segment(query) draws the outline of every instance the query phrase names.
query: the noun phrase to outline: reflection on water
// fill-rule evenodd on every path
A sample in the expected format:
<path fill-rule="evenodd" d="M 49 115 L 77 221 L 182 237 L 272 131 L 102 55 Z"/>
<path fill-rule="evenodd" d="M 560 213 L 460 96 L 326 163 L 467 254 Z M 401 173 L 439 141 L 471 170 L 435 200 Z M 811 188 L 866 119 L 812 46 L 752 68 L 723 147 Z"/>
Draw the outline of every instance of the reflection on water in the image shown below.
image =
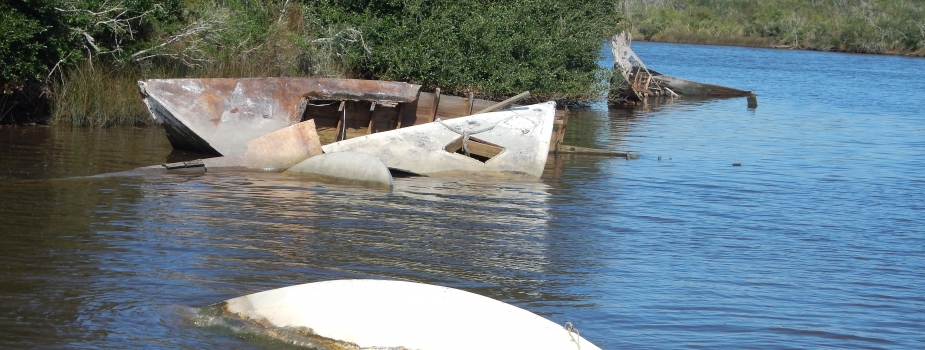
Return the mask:
<path fill-rule="evenodd" d="M 463 178 L 397 178 L 392 192 L 303 182 L 277 174 L 220 173 L 61 180 L 167 162 L 172 150 L 160 130 L 143 128 L 83 129 L 36 127 L 0 129 L 0 274 L 0 348 L 280 348 L 288 345 L 250 334 L 200 326 L 192 310 L 234 297 L 295 284 L 343 278 L 388 278 L 444 285 L 499 299 L 541 314 L 558 323 L 573 322 L 587 339 L 604 348 L 781 348 L 918 348 L 925 340 L 925 177 L 925 123 L 922 100 L 913 97 L 925 80 L 925 59 L 685 45 L 638 43 L 633 46 L 652 68 L 675 76 L 757 91 L 760 107 L 749 111 L 744 99 L 654 105 L 646 109 L 609 109 L 602 104 L 573 110 L 566 137 L 567 144 L 637 152 L 639 160 L 566 156 L 550 159 L 541 181 L 504 181 Z M 688 57 L 712 58 L 714 66 L 704 67 Z M 792 73 L 810 61 L 815 69 Z M 885 88 L 893 85 L 910 87 L 899 92 Z"/>
<path fill-rule="evenodd" d="M 545 185 L 538 183 L 481 184 L 449 179 L 417 178 L 396 179 L 393 193 L 345 187 L 325 186 L 291 180 L 276 174 L 227 174 L 207 175 L 182 182 L 144 188 L 144 198 L 132 206 L 134 216 L 132 225 L 140 231 L 158 234 L 169 232 L 178 238 L 164 242 L 176 245 L 161 249 L 184 249 L 192 243 L 225 252 L 200 262 L 209 266 L 217 266 L 228 260 L 253 261 L 254 268 L 271 270 L 270 276 L 279 275 L 279 269 L 316 269 L 403 279 L 436 279 L 440 276 L 466 274 L 468 279 L 485 282 L 516 272 L 535 274 L 543 272 L 545 244 L 544 237 L 547 217 Z M 486 215 L 485 208 L 491 208 L 491 215 Z M 297 276 L 292 282 L 305 281 Z M 504 275 L 494 270 L 507 270 Z M 426 225 L 426 230 L 414 229 Z"/>
<path fill-rule="evenodd" d="M 10 157 L 9 177 L 2 182 L 4 203 L 0 203 L 5 243 L 3 262 L 16 267 L 5 276 L 19 283 L 3 285 L 3 314 L 19 315 L 18 321 L 4 320 L 4 341 L 18 346 L 144 344 L 196 344 L 209 334 L 183 327 L 191 319 L 183 306 L 203 305 L 247 293 L 301 283 L 340 278 L 392 278 L 454 286 L 508 300 L 553 300 L 562 297 L 542 295 L 536 286 L 548 281 L 548 186 L 542 182 L 441 178 L 397 178 L 392 192 L 310 183 L 279 174 L 237 173 L 31 180 L 32 173 L 15 169 L 20 164 L 57 158 L 55 154 L 41 151 L 48 145 L 36 145 L 31 160 Z M 139 163 L 159 163 L 170 146 L 149 142 L 154 152 Z M 100 166 L 99 172 L 115 171 L 142 165 L 113 162 Z M 79 155 L 67 154 L 59 161 L 74 169 L 86 161 Z M 223 347 L 235 342 L 235 334 L 205 343 Z M 118 157 L 117 147 L 98 151 L 94 158 Z M 51 144 L 56 140 L 52 130 L 40 130 Z M 60 169 L 57 174 L 84 174 L 82 170 Z M 250 345 L 274 347 L 281 344 L 263 341 Z M 40 336 L 48 329 L 56 329 L 57 337 Z M 114 340 L 109 331 L 116 330 L 121 340 Z"/>

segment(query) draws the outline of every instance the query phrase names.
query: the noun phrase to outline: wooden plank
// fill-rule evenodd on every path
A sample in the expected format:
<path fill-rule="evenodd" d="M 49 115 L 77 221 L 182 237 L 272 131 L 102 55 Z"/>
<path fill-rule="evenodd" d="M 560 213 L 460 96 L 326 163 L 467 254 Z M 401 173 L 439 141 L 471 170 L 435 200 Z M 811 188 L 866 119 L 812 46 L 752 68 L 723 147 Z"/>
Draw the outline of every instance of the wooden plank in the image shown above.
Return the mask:
<path fill-rule="evenodd" d="M 346 132 L 345 128 L 346 120 L 346 113 L 344 112 L 345 102 L 341 100 L 338 108 L 338 112 L 341 112 L 341 117 L 338 121 L 337 126 L 337 132 L 336 141 L 342 140 L 342 135 L 345 136 Z"/>
<path fill-rule="evenodd" d="M 468 103 L 464 97 L 452 96 L 442 96 L 440 108 L 438 112 L 437 117 L 443 120 L 446 120 L 465 116 L 466 110 Z"/>
<path fill-rule="evenodd" d="M 488 158 L 492 158 L 502 152 L 505 148 L 481 142 L 477 140 L 470 138 L 468 145 L 469 151 L 470 153 Z"/>
<path fill-rule="evenodd" d="M 290 117 L 290 125 L 298 123 L 304 120 L 305 112 L 309 102 L 308 98 L 302 97 L 299 102 L 294 112 Z"/>
<path fill-rule="evenodd" d="M 493 105 L 487 108 L 481 110 L 475 113 L 476 114 L 486 113 L 494 111 L 500 110 L 522 99 L 530 96 L 530 91 L 525 91 L 515 96 Z"/>
<path fill-rule="evenodd" d="M 375 101 L 371 102 L 371 103 L 369 111 L 370 111 L 370 116 L 368 125 L 367 130 L 367 135 L 372 133 L 373 127 L 373 115 L 375 111 L 376 106 L 376 102 Z"/>
<path fill-rule="evenodd" d="M 551 150 L 556 151 L 559 149 L 563 142 L 569 117 L 569 111 L 567 107 L 563 110 L 556 111 L 556 119 L 554 125 L 554 129 L 553 138 L 550 143 Z"/>
<path fill-rule="evenodd" d="M 402 120 L 402 125 L 407 126 L 425 124 L 431 122 L 436 118 L 446 120 L 461 117 L 467 115 L 469 101 L 464 97 L 445 95 L 440 96 L 439 106 L 435 118 L 432 114 L 433 111 L 431 107 L 436 96 L 434 93 L 421 92 L 415 102 L 409 103 L 403 109 Z M 478 110 L 483 109 L 495 104 L 495 102 L 481 99 L 472 98 L 473 110 Z"/>
<path fill-rule="evenodd" d="M 346 116 L 346 123 L 344 128 L 349 133 L 358 131 L 367 127 L 371 119 L 370 107 L 371 101 L 347 101 L 345 108 Z"/>
<path fill-rule="evenodd" d="M 436 88 L 435 91 L 435 96 L 432 103 L 431 122 L 433 122 L 436 118 L 437 112 L 438 110 L 441 97 L 441 93 L 440 88 Z"/>
<path fill-rule="evenodd" d="M 504 148 L 494 144 L 486 142 L 477 138 L 470 137 L 468 144 L 468 149 L 470 154 L 487 158 L 491 158 L 501 153 L 504 149 Z M 453 153 L 464 153 L 463 146 L 464 139 L 460 137 L 446 146 L 445 151 Z"/>
<path fill-rule="evenodd" d="M 578 155 L 597 156 L 620 157 L 628 159 L 634 159 L 639 158 L 634 153 L 628 152 L 609 150 L 597 149 L 566 145 L 561 145 L 561 146 L 556 154 L 565 155 Z M 555 151 L 550 150 L 550 154 Z"/>
<path fill-rule="evenodd" d="M 402 124 L 402 114 L 405 103 L 399 103 L 397 107 L 397 111 L 396 124 L 397 122 L 395 129 L 397 129 L 401 128 Z"/>

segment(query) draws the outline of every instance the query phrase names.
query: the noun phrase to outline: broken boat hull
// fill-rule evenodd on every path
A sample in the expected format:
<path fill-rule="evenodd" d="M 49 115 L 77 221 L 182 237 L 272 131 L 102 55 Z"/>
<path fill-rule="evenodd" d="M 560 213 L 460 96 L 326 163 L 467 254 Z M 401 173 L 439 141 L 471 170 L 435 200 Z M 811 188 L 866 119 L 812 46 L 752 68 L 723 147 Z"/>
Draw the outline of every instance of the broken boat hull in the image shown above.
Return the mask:
<path fill-rule="evenodd" d="M 375 156 L 390 168 L 420 175 L 434 175 L 460 172 L 465 173 L 499 173 L 522 174 L 540 177 L 547 159 L 550 139 L 552 135 L 555 116 L 555 102 L 518 107 L 503 111 L 473 115 L 444 121 L 440 120 L 430 123 L 358 137 L 322 146 L 324 153 L 357 152 Z"/>
<path fill-rule="evenodd" d="M 630 47 L 632 38 L 628 33 L 622 33 L 611 37 L 611 48 L 614 59 L 614 69 L 622 74 L 615 77 L 611 84 L 611 90 L 608 99 L 611 104 L 627 103 L 632 104 L 639 102 L 644 104 L 648 102 L 649 97 L 686 98 L 724 98 L 747 97 L 750 109 L 758 106 L 755 92 L 717 85 L 698 82 L 665 75 L 649 69 Z"/>
<path fill-rule="evenodd" d="M 212 79 L 152 79 L 137 82 L 144 102 L 153 118 L 164 127 L 168 139 L 175 149 L 214 155 L 234 155 L 244 153 L 248 141 L 305 120 L 314 120 L 322 143 L 329 143 L 374 133 L 428 123 L 438 119 L 446 120 L 471 115 L 496 103 L 491 101 L 474 98 L 471 94 L 467 97 L 441 95 L 439 89 L 434 93 L 420 92 L 420 86 L 409 83 L 368 80 L 316 78 L 216 78 Z M 558 111 L 556 121 L 555 131 L 550 140 L 550 150 L 554 151 L 561 144 L 567 119 L 567 111 Z"/>
<path fill-rule="evenodd" d="M 164 127 L 173 148 L 215 155 L 233 155 L 243 153 L 246 149 L 246 142 L 310 118 L 304 118 L 305 110 L 315 99 L 348 99 L 378 101 L 384 103 L 407 103 L 415 100 L 420 86 L 404 83 L 346 79 L 306 78 L 246 78 L 238 79 L 217 78 L 213 79 L 153 79 L 138 82 L 140 93 L 153 118 Z"/>

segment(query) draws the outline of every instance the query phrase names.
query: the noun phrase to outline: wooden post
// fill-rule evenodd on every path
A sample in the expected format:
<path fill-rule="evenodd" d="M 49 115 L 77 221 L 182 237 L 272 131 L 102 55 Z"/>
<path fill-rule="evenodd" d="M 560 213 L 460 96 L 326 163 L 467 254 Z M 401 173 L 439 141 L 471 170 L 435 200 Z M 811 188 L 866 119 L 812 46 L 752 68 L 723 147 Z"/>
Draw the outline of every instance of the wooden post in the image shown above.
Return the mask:
<path fill-rule="evenodd" d="M 478 114 L 490 112 L 501 109 L 530 95 L 530 91 L 526 91 L 513 97 L 498 103 L 473 114 Z"/>
<path fill-rule="evenodd" d="M 435 94 L 432 106 L 431 117 L 431 122 L 435 121 L 439 103 L 441 91 L 439 87 L 435 89 Z"/>
<path fill-rule="evenodd" d="M 346 124 L 345 101 L 341 101 L 338 110 L 339 112 L 343 112 L 342 118 L 338 120 L 337 129 L 337 133 L 334 141 L 340 141 L 346 138 Z M 342 134 L 342 128 L 344 129 Z"/>
<path fill-rule="evenodd" d="M 371 134 L 371 132 L 373 124 L 373 117 L 375 108 L 377 103 L 374 101 L 371 102 L 370 111 L 370 118 L 367 133 L 367 135 Z"/>
<path fill-rule="evenodd" d="M 465 115 L 471 115 L 473 110 L 474 104 L 474 93 L 470 92 L 469 91 L 467 98 L 467 110 Z"/>
<path fill-rule="evenodd" d="M 404 103 L 398 103 L 397 109 L 398 113 L 397 118 L 397 126 L 394 128 L 396 129 L 400 129 L 402 124 L 402 111 Z"/>
<path fill-rule="evenodd" d="M 757 108 L 757 95 L 753 93 L 747 97 L 747 108 L 753 109 Z"/>
<path fill-rule="evenodd" d="M 292 125 L 301 122 L 304 117 L 305 111 L 309 102 L 307 97 L 303 96 L 300 100 L 293 114 L 290 118 L 290 125 Z"/>
<path fill-rule="evenodd" d="M 559 127 L 559 130 L 557 130 L 555 150 L 557 155 L 559 150 L 562 145 L 564 138 L 569 118 L 570 111 L 567 105 L 564 110 L 564 114 Z"/>

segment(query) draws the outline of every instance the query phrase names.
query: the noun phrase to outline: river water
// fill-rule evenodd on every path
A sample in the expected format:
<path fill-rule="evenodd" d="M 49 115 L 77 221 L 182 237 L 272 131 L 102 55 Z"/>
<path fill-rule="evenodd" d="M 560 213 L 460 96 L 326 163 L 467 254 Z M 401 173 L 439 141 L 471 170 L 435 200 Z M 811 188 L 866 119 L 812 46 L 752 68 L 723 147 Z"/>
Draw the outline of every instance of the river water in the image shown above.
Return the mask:
<path fill-rule="evenodd" d="M 460 288 L 517 305 L 562 324 L 572 322 L 586 338 L 603 348 L 925 348 L 925 97 L 925 59 L 679 44 L 637 43 L 633 46 L 649 66 L 665 74 L 757 91 L 759 108 L 747 110 L 745 99 L 682 102 L 636 109 L 609 109 L 604 103 L 573 111 L 566 138 L 569 144 L 637 152 L 639 159 L 572 157 L 551 158 L 540 181 L 489 181 L 453 178 L 398 178 L 392 192 L 301 182 L 269 174 L 218 173 L 98 179 L 67 179 L 165 162 L 172 151 L 161 130 L 153 128 L 82 129 L 38 127 L 0 127 L 0 348 L 285 348 L 289 345 L 239 330 L 205 325 L 195 310 L 232 297 L 295 284 L 345 278 L 399 279 Z"/>

